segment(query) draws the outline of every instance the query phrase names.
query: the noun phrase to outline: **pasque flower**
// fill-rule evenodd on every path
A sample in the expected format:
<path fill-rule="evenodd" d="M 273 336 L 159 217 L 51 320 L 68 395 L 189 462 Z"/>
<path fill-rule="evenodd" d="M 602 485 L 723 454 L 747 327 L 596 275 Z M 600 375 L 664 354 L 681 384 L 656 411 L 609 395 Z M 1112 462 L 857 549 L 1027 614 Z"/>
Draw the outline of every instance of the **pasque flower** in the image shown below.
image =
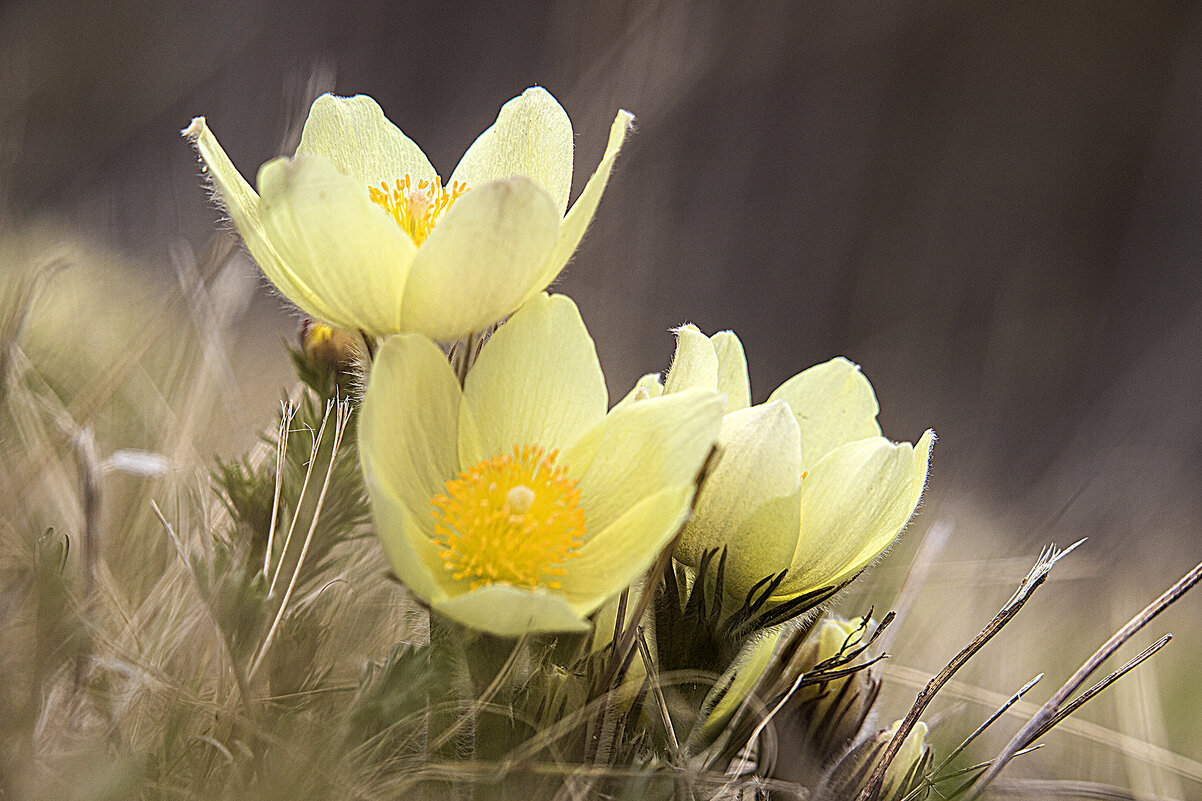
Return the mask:
<path fill-rule="evenodd" d="M 522 307 L 487 342 L 461 387 L 443 352 L 428 338 L 410 333 L 387 339 L 376 358 L 363 404 L 359 431 L 360 449 L 379 536 L 398 577 L 436 611 L 469 626 L 500 635 L 586 629 L 586 617 L 639 576 L 679 530 L 695 493 L 695 477 L 721 426 L 723 401 L 713 389 L 699 388 L 607 411 L 607 392 L 594 347 L 574 304 L 565 296 L 540 294 Z"/>
<path fill-rule="evenodd" d="M 846 583 L 877 558 L 895 539 L 917 507 L 925 482 L 933 432 L 927 431 L 915 445 L 885 440 L 875 419 L 879 409 L 871 386 L 857 366 L 840 357 L 801 372 L 776 389 L 765 404 L 751 406 L 747 367 L 742 345 L 732 332 L 722 332 L 710 338 L 691 325 L 679 329 L 677 351 L 665 382 L 651 375 L 643 378 L 629 398 L 665 396 L 694 387 L 716 388 L 727 396 L 726 414 L 718 440 L 719 458 L 697 498 L 695 513 L 685 528 L 674 555 L 683 563 L 697 565 L 706 550 L 727 548 L 724 585 L 728 598 L 738 605 L 761 579 L 788 571 L 769 601 L 778 603 Z"/>
<path fill-rule="evenodd" d="M 312 104 L 295 157 L 271 160 L 258 169 L 257 193 L 236 169 L 201 116 L 183 132 L 198 149 L 222 204 L 263 272 L 284 295 L 312 317 L 341 328 L 379 336 L 414 331 L 439 341 L 452 341 L 492 325 L 546 287 L 565 266 L 590 223 L 633 116 L 621 110 L 614 119 L 604 157 L 574 205 L 568 209 L 573 157 L 573 126 L 561 106 L 547 91 L 534 87 L 503 105 L 495 123 L 470 146 L 445 185 L 420 148 L 391 123 L 371 97 L 322 95 Z"/>

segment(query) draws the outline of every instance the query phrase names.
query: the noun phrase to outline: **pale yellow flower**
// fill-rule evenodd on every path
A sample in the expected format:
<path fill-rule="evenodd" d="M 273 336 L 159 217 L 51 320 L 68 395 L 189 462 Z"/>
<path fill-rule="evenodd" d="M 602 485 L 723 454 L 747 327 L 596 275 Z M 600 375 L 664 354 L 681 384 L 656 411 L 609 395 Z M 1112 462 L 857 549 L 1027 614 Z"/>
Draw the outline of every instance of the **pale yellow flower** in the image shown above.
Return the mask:
<path fill-rule="evenodd" d="M 476 138 L 444 186 L 422 150 L 391 123 L 371 97 L 322 95 L 312 105 L 296 155 L 267 162 L 258 171 L 256 192 L 239 173 L 200 116 L 183 133 L 194 143 L 214 181 L 216 193 L 262 271 L 288 299 L 315 318 L 344 329 L 380 336 L 413 331 L 446 343 L 494 324 L 546 287 L 565 266 L 589 225 L 633 117 L 623 110 L 616 115 L 603 159 L 569 211 L 574 135 L 566 112 L 548 92 L 535 86 L 503 106 L 494 125 Z"/>
<path fill-rule="evenodd" d="M 567 297 L 539 295 L 523 306 L 486 344 L 461 388 L 441 349 L 421 335 L 401 335 L 385 341 L 374 364 L 360 419 L 360 450 L 380 539 L 399 578 L 435 610 L 466 625 L 500 635 L 586 629 L 586 617 L 641 575 L 677 532 L 690 508 L 696 475 L 721 425 L 722 399 L 711 389 L 693 389 L 657 400 L 623 406 L 607 414 L 607 391 L 592 342 L 574 304 Z"/>
<path fill-rule="evenodd" d="M 914 725 L 886 770 L 875 798 L 885 801 L 903 801 L 924 796 L 910 794 L 924 783 L 924 773 L 929 769 L 932 757 L 931 751 L 926 742 L 928 725 L 918 720 Z M 898 720 L 888 729 L 883 729 L 848 752 L 831 771 L 822 794 L 823 798 L 856 798 L 883 757 L 887 746 L 900 729 L 902 721 Z"/>
<path fill-rule="evenodd" d="M 927 431 L 916 444 L 891 442 L 883 437 L 876 421 L 878 406 L 871 386 L 857 366 L 841 357 L 811 368 L 782 384 L 763 405 L 751 406 L 747 367 L 742 345 L 732 332 L 721 332 L 710 339 L 692 325 L 679 329 L 677 351 L 665 382 L 646 375 L 622 404 L 699 387 L 716 389 L 727 396 L 726 414 L 718 441 L 720 457 L 698 496 L 695 513 L 687 525 L 676 550 L 676 559 L 696 567 L 704 551 L 726 547 L 725 586 L 728 597 L 738 605 L 761 579 L 788 571 L 768 602 L 775 604 L 846 583 L 875 560 L 895 539 L 915 511 L 925 483 L 933 432 Z"/>

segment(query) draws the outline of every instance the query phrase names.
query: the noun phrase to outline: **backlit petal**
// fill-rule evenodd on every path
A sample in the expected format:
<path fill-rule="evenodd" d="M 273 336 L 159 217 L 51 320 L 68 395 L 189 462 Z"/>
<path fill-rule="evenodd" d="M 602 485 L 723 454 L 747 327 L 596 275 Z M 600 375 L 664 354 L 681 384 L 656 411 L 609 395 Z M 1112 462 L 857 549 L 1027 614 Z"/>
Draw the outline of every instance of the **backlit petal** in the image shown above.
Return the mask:
<path fill-rule="evenodd" d="M 687 514 L 694 489 L 690 484 L 661 489 L 635 503 L 579 549 L 577 558 L 569 559 L 562 565 L 566 572 L 561 579 L 563 596 L 580 615 L 587 615 L 594 611 L 605 601 L 629 585 L 648 569 L 660 551 L 670 543 Z"/>
<path fill-rule="evenodd" d="M 705 551 L 728 546 L 726 570 L 727 590 L 739 598 L 759 580 L 788 568 L 796 548 L 800 523 L 797 500 L 801 473 L 798 426 L 786 403 L 774 402 L 727 414 L 717 441 L 718 458 L 697 499 L 695 511 L 677 548 L 677 558 L 696 567 Z"/>
<path fill-rule="evenodd" d="M 462 181 L 473 187 L 519 175 L 530 177 L 549 194 L 560 218 L 564 216 L 571 187 L 573 156 L 573 133 L 571 123 L 565 111 L 550 93 L 540 87 L 532 87 L 503 105 L 495 123 L 481 134 L 464 155 L 452 176 L 451 181 Z"/>
<path fill-rule="evenodd" d="M 801 536 L 791 572 L 776 594 L 786 596 L 840 583 L 853 577 L 874 560 L 890 545 L 913 514 L 925 483 L 932 433 L 928 431 L 915 446 L 908 443 L 894 444 L 878 436 L 843 445 L 830 452 L 811 468 L 802 484 L 801 505 Z"/>
<path fill-rule="evenodd" d="M 429 499 L 445 491 L 445 482 L 458 474 L 457 431 L 461 395 L 458 382 L 443 353 L 430 340 L 411 334 L 388 338 L 377 353 L 360 413 L 358 438 L 360 450 L 369 477 L 402 500 L 421 521 L 426 531 L 433 535 Z"/>
<path fill-rule="evenodd" d="M 351 321 L 334 314 L 321 297 L 280 258 L 265 234 L 259 214 L 260 197 L 238 171 L 209 129 L 203 117 L 196 117 L 183 134 L 193 143 L 204 162 L 208 174 L 213 179 L 217 197 L 221 202 L 250 253 L 268 278 L 282 294 L 310 315 L 346 329 Z"/>
<path fill-rule="evenodd" d="M 788 380 L 772 393 L 769 400 L 784 399 L 796 417 L 801 430 L 802 466 L 807 469 L 830 451 L 842 444 L 873 436 L 879 436 L 881 431 L 875 419 L 879 409 L 872 387 L 856 365 L 841 356 L 810 368 Z"/>
<path fill-rule="evenodd" d="M 380 484 L 376 479 L 380 472 L 366 455 L 363 461 L 376 531 L 390 564 L 399 579 L 413 592 L 427 602 L 436 602 L 447 596 L 442 584 L 450 582 L 450 573 L 444 569 L 437 547 L 424 531 L 427 514 L 415 512 L 390 489 Z"/>
<path fill-rule="evenodd" d="M 260 211 L 263 228 L 280 259 L 291 267 L 329 311 L 331 324 L 380 336 L 399 331 L 402 297 L 416 246 L 380 208 L 371 202 L 362 187 L 322 157 L 309 156 L 271 161 L 261 168 L 258 181 L 262 197 Z"/>
<path fill-rule="evenodd" d="M 693 387 L 716 390 L 718 381 L 718 359 L 709 338 L 692 325 L 685 325 L 677 330 L 677 345 L 672 364 L 664 383 L 663 393 L 670 393 Z"/>
<path fill-rule="evenodd" d="M 738 337 L 731 331 L 722 331 L 712 337 L 711 342 L 718 359 L 717 389 L 727 396 L 727 414 L 750 406 L 750 388 L 748 370 L 744 349 Z"/>
<path fill-rule="evenodd" d="M 468 376 L 464 388 L 465 405 L 474 419 L 474 442 L 462 442 L 461 461 L 466 465 L 511 449 L 516 445 L 540 445 L 548 451 L 569 447 L 605 418 L 608 394 L 593 343 L 574 303 L 564 295 L 541 295 L 532 299 L 492 336 Z M 480 450 L 465 450 L 472 445 Z"/>
<path fill-rule="evenodd" d="M 451 341 L 488 326 L 514 311 L 520 304 L 546 286 L 538 283 L 539 267 L 555 245 L 558 218 L 549 195 L 529 178 L 520 177 L 484 185 L 465 193 L 442 218 L 416 255 L 405 291 L 402 321 L 405 330 L 419 331 L 439 341 Z"/>
<path fill-rule="evenodd" d="M 710 450 L 721 426 L 723 399 L 712 390 L 690 389 L 684 391 L 615 408 L 606 420 L 606 429 L 591 465 L 580 479 L 581 501 L 588 518 L 589 536 L 593 536 L 647 496 L 662 487 L 690 484 Z"/>
<path fill-rule="evenodd" d="M 557 593 L 541 589 L 526 589 L 503 584 L 493 584 L 456 596 L 433 602 L 433 607 L 439 612 L 465 625 L 501 636 L 516 637 L 526 633 L 555 632 L 581 632 L 589 630 L 588 623 L 575 613 L 563 597 Z"/>
<path fill-rule="evenodd" d="M 388 120 L 375 100 L 365 95 L 346 97 L 324 94 L 313 101 L 296 154 L 316 154 L 324 157 L 365 187 L 386 182 L 390 184 L 407 174 L 416 181 L 433 179 L 435 171 L 421 149 Z"/>
<path fill-rule="evenodd" d="M 619 111 L 611 127 L 606 150 L 598 167 L 587 183 L 585 188 L 563 220 L 556 246 L 544 264 L 539 283 L 541 288 L 550 284 L 561 271 L 577 248 L 595 213 L 621 147 L 634 119 L 629 112 Z"/>

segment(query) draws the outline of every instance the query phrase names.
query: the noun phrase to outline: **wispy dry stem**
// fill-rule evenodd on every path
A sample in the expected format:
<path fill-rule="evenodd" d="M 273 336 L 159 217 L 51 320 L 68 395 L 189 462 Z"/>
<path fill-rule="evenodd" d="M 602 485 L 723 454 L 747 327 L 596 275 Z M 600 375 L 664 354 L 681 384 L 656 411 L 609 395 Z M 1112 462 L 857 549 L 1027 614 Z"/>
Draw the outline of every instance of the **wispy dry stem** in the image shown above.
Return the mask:
<path fill-rule="evenodd" d="M 1202 563 L 1199 563 L 1176 583 L 1114 633 L 1094 654 L 1090 656 L 1070 678 L 1016 734 L 993 762 L 989 769 L 979 777 L 967 797 L 967 801 L 977 798 L 987 785 L 992 782 L 1017 752 L 1031 743 L 1046 730 L 1045 725 L 1058 714 L 1070 695 L 1080 688 L 1093 672 L 1122 645 L 1167 608 L 1178 600 L 1202 579 Z"/>
<path fill-rule="evenodd" d="M 878 793 L 887 769 L 900 750 L 906 738 L 922 714 L 938 692 L 954 674 L 1014 617 L 1038 587 L 1042 585 L 1057 562 L 1078 547 L 1085 540 L 1080 540 L 1062 551 L 1050 546 L 1045 550 L 1009 600 L 982 631 L 951 660 L 943 670 L 932 679 L 918 696 L 915 703 L 892 738 L 860 795 L 857 801 L 871 801 Z"/>

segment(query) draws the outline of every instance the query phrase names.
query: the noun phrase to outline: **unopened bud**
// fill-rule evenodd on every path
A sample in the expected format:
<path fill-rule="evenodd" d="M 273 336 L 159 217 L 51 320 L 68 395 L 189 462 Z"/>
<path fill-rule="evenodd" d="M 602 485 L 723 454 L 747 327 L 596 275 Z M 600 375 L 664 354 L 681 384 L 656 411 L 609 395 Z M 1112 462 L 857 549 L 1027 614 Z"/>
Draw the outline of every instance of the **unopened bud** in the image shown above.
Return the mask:
<path fill-rule="evenodd" d="M 349 371 L 359 358 L 361 348 L 356 338 L 347 332 L 306 317 L 300 332 L 300 343 L 306 357 L 311 361 L 321 365 L 335 372 L 342 373 Z"/>

